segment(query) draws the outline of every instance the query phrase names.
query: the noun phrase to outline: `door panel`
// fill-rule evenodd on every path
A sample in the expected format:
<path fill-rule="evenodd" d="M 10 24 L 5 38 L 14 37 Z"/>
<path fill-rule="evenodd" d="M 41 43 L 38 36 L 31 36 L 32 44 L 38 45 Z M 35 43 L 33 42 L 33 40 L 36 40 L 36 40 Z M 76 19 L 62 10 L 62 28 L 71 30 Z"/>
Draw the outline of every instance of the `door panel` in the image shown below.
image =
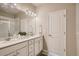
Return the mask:
<path fill-rule="evenodd" d="M 61 11 L 57 11 L 49 14 L 49 20 L 48 18 L 49 23 L 48 21 L 49 26 L 48 24 L 48 30 L 49 34 L 48 35 L 49 41 L 47 42 L 49 42 L 48 46 L 48 50 L 51 52 L 55 53 L 59 55 L 64 55 L 64 49 L 66 49 L 66 33 L 65 35 L 66 31 L 66 19 L 65 14 L 66 16 L 66 10 L 59 10 Z"/>

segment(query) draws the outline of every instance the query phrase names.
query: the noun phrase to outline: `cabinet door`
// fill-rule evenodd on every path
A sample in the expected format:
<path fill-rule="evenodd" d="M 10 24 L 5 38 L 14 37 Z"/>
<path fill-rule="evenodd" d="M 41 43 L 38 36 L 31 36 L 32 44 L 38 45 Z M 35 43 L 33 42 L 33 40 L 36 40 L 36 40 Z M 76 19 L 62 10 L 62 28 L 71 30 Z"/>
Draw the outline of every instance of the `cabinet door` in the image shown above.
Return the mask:
<path fill-rule="evenodd" d="M 27 46 L 29 44 L 26 42 L 22 42 L 24 43 L 21 43 L 11 46 L 1 49 L 0 50 L 0 56 L 1 56 L 5 55 L 10 54 L 10 53 L 22 48 L 23 47 Z"/>
<path fill-rule="evenodd" d="M 34 56 L 35 55 L 34 52 L 35 54 L 34 45 L 34 40 L 29 40 L 29 56 Z"/>
<path fill-rule="evenodd" d="M 40 51 L 44 50 L 43 49 L 43 40 L 44 39 L 40 38 Z"/>
<path fill-rule="evenodd" d="M 34 49 L 34 45 L 32 44 L 33 45 L 29 45 L 29 56 L 32 56 L 30 55 L 34 56 L 34 51 L 35 53 Z"/>
<path fill-rule="evenodd" d="M 35 55 L 38 55 L 40 52 L 40 42 L 39 38 L 35 40 Z"/>
<path fill-rule="evenodd" d="M 16 55 L 19 56 L 28 56 L 28 47 L 23 47 L 25 48 L 22 48 L 16 51 Z"/>

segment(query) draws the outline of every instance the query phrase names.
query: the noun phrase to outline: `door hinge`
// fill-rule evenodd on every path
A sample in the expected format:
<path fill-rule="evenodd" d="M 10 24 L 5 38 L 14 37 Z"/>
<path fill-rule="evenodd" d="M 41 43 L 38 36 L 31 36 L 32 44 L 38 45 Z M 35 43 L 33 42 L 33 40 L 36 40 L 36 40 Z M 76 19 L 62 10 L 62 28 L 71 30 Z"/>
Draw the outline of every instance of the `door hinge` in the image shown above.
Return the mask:
<path fill-rule="evenodd" d="M 65 17 L 66 17 L 65 13 L 64 16 Z"/>
<path fill-rule="evenodd" d="M 63 33 L 66 34 L 66 32 Z"/>
<path fill-rule="evenodd" d="M 66 49 L 64 49 L 64 52 L 66 52 Z"/>

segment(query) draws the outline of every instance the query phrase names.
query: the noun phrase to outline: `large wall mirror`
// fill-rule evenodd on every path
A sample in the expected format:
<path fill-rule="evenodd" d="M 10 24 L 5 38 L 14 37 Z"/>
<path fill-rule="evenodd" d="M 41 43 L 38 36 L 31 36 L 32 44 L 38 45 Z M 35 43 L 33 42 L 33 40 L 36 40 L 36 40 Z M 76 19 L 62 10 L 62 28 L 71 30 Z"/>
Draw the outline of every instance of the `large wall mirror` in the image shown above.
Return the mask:
<path fill-rule="evenodd" d="M 36 33 L 36 18 L 34 17 L 28 17 L 25 15 L 26 16 L 21 16 L 14 18 L 8 18 L 8 19 L 3 16 L 3 18 L 0 18 L 0 40 L 4 40 L 3 39 L 8 37 L 11 36 L 16 35 L 14 34 L 18 35 L 19 32 L 26 32 L 26 34 L 31 35 L 35 35 Z M 5 19 L 4 20 L 4 18 L 5 18 Z"/>
<path fill-rule="evenodd" d="M 36 12 L 35 12 L 35 9 L 33 10 L 33 9 L 31 9 L 31 7 L 29 5 L 27 5 L 27 8 L 25 7 L 25 9 L 20 8 L 19 10 L 15 4 L 9 4 L 8 2 L 6 5 L 5 4 L 0 4 L 0 40 L 3 40 L 5 38 L 9 37 L 9 36 L 12 36 L 15 35 L 15 34 L 18 35 L 19 32 L 25 32 L 26 34 L 29 34 L 29 35 L 35 35 L 36 34 Z M 1 6 L 4 6 L 4 7 L 1 7 Z M 13 7 L 11 7 L 12 5 Z M 22 6 L 21 6 L 22 7 Z M 33 6 L 32 7 L 33 7 Z M 6 8 L 5 8 L 6 7 Z"/>
<path fill-rule="evenodd" d="M 11 36 L 16 32 L 15 27 L 16 24 L 15 23 L 14 19 L 10 18 L 7 18 L 3 16 L 3 18 L 0 18 L 0 40 L 4 40 L 3 39 L 8 37 L 10 35 Z"/>
<path fill-rule="evenodd" d="M 25 16 L 27 17 L 21 16 L 20 19 L 20 30 L 21 32 L 25 32 L 29 35 L 35 35 L 36 33 L 36 17 L 29 17 Z"/>

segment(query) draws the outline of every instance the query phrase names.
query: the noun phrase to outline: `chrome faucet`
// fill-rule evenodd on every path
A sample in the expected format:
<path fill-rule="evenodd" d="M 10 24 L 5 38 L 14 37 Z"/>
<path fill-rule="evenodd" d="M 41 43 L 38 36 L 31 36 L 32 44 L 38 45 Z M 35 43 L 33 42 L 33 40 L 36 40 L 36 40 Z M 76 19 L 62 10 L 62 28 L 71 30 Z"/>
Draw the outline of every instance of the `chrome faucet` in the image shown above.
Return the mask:
<path fill-rule="evenodd" d="M 9 31 L 8 34 L 8 38 L 4 39 L 7 41 L 10 41 L 11 38 L 10 37 L 11 35 Z"/>

